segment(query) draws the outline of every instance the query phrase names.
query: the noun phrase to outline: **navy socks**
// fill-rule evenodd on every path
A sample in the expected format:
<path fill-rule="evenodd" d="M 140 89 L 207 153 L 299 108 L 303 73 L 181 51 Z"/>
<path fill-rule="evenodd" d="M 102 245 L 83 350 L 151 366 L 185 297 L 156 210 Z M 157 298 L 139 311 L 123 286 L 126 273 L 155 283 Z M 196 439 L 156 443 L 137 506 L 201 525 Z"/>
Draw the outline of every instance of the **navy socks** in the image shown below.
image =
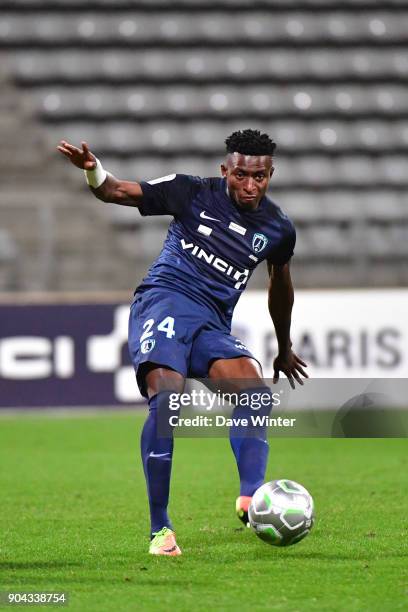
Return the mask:
<path fill-rule="evenodd" d="M 237 464 L 240 481 L 240 496 L 252 496 L 258 487 L 262 485 L 264 481 L 268 457 L 269 447 L 267 439 L 267 427 L 263 425 L 251 425 L 251 416 L 262 415 L 269 415 L 272 408 L 272 394 L 266 386 L 242 391 L 240 395 L 239 402 L 233 412 L 233 418 L 248 419 L 248 427 L 240 425 L 230 427 L 230 442 Z M 260 394 L 268 394 L 270 398 L 269 406 L 262 406 L 255 411 L 250 405 L 257 405 L 256 401 Z"/>
<path fill-rule="evenodd" d="M 159 531 L 162 527 L 166 526 L 172 529 L 172 525 L 167 513 L 167 509 L 169 498 L 170 481 L 173 451 L 173 430 L 168 424 L 169 415 L 176 416 L 177 412 L 169 410 L 169 396 L 173 393 L 169 391 L 163 391 L 153 397 L 149 401 L 149 414 L 143 428 L 141 439 L 141 453 L 147 488 L 149 502 L 151 523 L 151 535 Z"/>

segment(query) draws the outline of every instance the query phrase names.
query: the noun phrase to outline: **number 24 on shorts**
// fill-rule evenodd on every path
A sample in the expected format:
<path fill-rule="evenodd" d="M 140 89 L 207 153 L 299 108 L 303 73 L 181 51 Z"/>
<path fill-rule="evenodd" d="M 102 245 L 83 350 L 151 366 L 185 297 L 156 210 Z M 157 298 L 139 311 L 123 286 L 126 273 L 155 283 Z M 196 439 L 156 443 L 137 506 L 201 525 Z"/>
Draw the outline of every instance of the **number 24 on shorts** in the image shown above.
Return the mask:
<path fill-rule="evenodd" d="M 166 337 L 170 339 L 174 337 L 175 333 L 174 326 L 174 318 L 167 315 L 157 326 L 157 330 L 166 334 Z M 153 335 L 152 327 L 153 327 L 155 322 L 154 319 L 147 319 L 143 325 L 143 329 L 145 330 L 140 338 L 140 343 Z"/>

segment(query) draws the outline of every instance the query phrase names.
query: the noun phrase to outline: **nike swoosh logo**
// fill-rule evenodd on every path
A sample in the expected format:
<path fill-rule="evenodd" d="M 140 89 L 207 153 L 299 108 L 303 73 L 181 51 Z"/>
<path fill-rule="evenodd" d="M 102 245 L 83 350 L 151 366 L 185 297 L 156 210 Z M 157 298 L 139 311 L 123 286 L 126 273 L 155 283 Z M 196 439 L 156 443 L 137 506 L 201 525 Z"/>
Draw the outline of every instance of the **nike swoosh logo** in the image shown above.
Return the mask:
<path fill-rule="evenodd" d="M 200 213 L 200 217 L 204 219 L 211 220 L 215 221 L 220 222 L 220 220 L 216 218 L 214 218 L 210 216 L 206 215 L 205 211 L 203 211 Z"/>
<path fill-rule="evenodd" d="M 165 453 L 157 454 L 153 452 L 152 451 L 149 455 L 149 457 L 158 458 L 164 457 L 170 455 L 170 453 Z"/>
<path fill-rule="evenodd" d="M 176 550 L 176 546 L 171 547 L 173 548 L 168 549 L 164 549 L 164 552 L 169 553 L 174 552 Z"/>

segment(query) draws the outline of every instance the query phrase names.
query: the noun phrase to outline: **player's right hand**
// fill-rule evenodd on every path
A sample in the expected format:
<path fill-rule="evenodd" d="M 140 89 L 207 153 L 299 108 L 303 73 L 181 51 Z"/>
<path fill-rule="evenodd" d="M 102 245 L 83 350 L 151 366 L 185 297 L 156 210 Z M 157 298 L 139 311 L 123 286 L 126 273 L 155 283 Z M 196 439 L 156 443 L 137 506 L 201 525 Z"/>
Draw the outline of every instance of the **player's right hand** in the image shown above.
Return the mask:
<path fill-rule="evenodd" d="M 90 151 L 86 142 L 81 142 L 82 149 L 80 149 L 63 140 L 62 140 L 57 148 L 60 152 L 70 160 L 72 164 L 79 168 L 86 170 L 91 170 L 95 169 L 96 165 L 96 159 L 94 155 Z"/>

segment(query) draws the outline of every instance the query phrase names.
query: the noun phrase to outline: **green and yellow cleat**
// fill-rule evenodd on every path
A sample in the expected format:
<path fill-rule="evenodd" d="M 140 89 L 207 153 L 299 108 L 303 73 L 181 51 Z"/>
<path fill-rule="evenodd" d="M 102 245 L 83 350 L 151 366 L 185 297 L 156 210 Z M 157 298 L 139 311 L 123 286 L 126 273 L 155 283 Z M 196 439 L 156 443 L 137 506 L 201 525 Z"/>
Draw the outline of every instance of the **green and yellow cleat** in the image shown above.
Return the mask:
<path fill-rule="evenodd" d="M 175 534 L 172 530 L 167 527 L 163 527 L 160 531 L 154 534 L 154 538 L 151 540 L 149 548 L 149 553 L 153 555 L 178 556 L 182 554 L 180 549 L 176 542 Z"/>
<path fill-rule="evenodd" d="M 252 498 L 248 496 L 239 496 L 236 501 L 236 512 L 238 517 L 246 527 L 250 527 L 248 520 L 248 509 Z"/>

